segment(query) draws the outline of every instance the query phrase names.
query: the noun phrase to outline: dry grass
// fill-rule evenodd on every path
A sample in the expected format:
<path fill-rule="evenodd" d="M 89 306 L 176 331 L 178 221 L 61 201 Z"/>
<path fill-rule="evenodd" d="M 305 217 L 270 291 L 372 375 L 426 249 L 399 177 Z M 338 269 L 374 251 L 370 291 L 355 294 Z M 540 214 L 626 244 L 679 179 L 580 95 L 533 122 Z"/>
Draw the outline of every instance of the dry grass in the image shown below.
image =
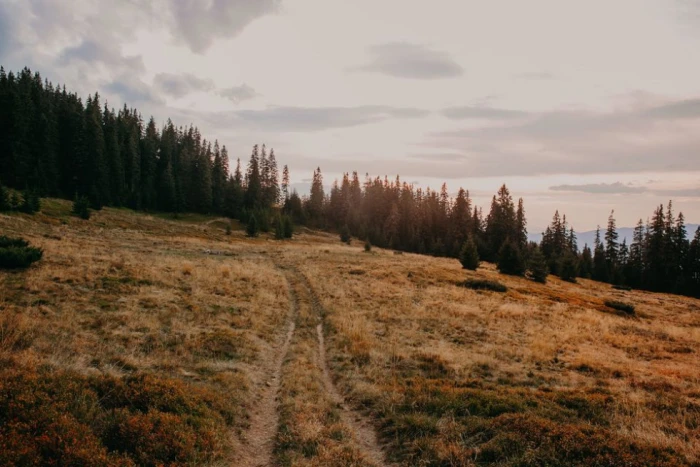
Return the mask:
<path fill-rule="evenodd" d="M 88 378 L 125 378 L 146 375 L 154 376 L 163 384 L 182 384 L 185 391 L 204 390 L 229 413 L 217 429 L 221 442 L 202 458 L 211 461 L 231 455 L 227 432 L 245 430 L 247 409 L 254 401 L 254 389 L 261 383 L 258 368 L 271 342 L 281 329 L 288 307 L 286 282 L 269 259 L 259 253 L 259 245 L 230 240 L 221 229 L 213 229 L 205 223 L 192 224 L 187 221 L 169 221 L 120 210 L 104 209 L 87 222 L 67 216 L 60 218 L 61 201 L 51 201 L 53 213 L 35 216 L 0 216 L 0 230 L 4 233 L 21 236 L 46 250 L 44 260 L 25 272 L 17 273 L 0 272 L 0 359 L 7 370 L 20 369 L 42 375 L 69 374 L 76 382 Z M 227 253 L 223 255 L 204 254 L 207 249 Z"/>
<path fill-rule="evenodd" d="M 699 463 L 700 459 L 700 302 L 688 298 L 641 292 L 612 290 L 609 286 L 585 280 L 572 284 L 554 279 L 546 285 L 497 274 L 491 265 L 466 275 L 456 261 L 380 251 L 373 255 L 362 254 L 361 248 L 336 245 L 323 248 L 310 244 L 304 248 L 289 248 L 285 253 L 290 260 L 298 262 L 323 300 L 333 332 L 330 352 L 344 388 L 358 404 L 369 408 L 375 414 L 395 457 L 409 464 L 425 462 L 431 465 L 463 465 L 494 457 L 522 462 L 530 456 L 546 458 L 545 447 L 533 448 L 535 441 L 514 436 L 510 443 L 531 446 L 520 453 L 494 449 L 494 426 L 513 415 L 525 417 L 530 430 L 538 420 L 554 421 L 573 435 L 593 426 L 623 460 L 626 445 L 634 442 L 640 453 L 637 462 Z M 497 280 L 508 286 L 507 294 L 471 290 L 458 286 L 466 278 Z M 622 300 L 636 305 L 637 317 L 618 316 L 602 304 L 607 299 Z M 503 406 L 492 413 L 483 408 L 484 404 Z M 571 464 L 588 465 L 592 458 L 577 461 L 571 457 Z"/>
<path fill-rule="evenodd" d="M 88 223 L 70 216 L 70 202 L 46 201 L 43 214 L 0 216 L 0 234 L 21 236 L 45 250 L 44 259 L 24 272 L 0 272 L 0 388 L 54 395 L 45 401 L 89 428 L 74 429 L 96 453 L 107 431 L 125 442 L 159 426 L 208 427 L 166 439 L 150 438 L 139 453 L 113 446 L 88 458 L 95 465 L 139 463 L 157 443 L 196 454 L 188 463 L 219 463 L 236 458 L 231 435 L 246 430 L 248 413 L 265 378 L 261 370 L 284 331 L 290 297 L 285 276 L 270 259 L 293 265 L 307 278 L 325 308 L 328 352 L 334 379 L 353 406 L 373 416 L 390 460 L 405 465 L 698 465 L 700 457 L 700 302 L 686 297 L 621 290 L 583 279 L 574 285 L 551 277 L 546 285 L 499 274 L 488 263 L 475 272 L 464 272 L 457 261 L 374 249 L 366 254 L 360 244 L 345 246 L 335 236 L 304 231 L 291 242 L 275 242 L 266 237 L 246 239 L 238 229 L 226 237 L 224 221 L 200 216 L 175 220 L 112 209 L 97 212 Z M 296 331 L 282 371 L 276 458 L 285 465 L 367 465 L 323 382 L 315 333 L 318 318 L 300 290 Z M 155 401 L 170 392 L 192 400 L 167 400 L 154 412 L 135 412 L 114 401 L 109 418 L 100 395 L 105 387 L 121 388 L 119 394 L 150 394 Z M 466 279 L 498 280 L 508 288 L 505 293 L 461 287 Z M 619 301 L 635 305 L 635 316 L 619 315 L 604 302 Z M 67 394 L 50 392 L 67 384 L 91 404 L 79 404 Z M 0 448 L 19 438 L 20 426 L 12 432 L 0 427 Z"/>

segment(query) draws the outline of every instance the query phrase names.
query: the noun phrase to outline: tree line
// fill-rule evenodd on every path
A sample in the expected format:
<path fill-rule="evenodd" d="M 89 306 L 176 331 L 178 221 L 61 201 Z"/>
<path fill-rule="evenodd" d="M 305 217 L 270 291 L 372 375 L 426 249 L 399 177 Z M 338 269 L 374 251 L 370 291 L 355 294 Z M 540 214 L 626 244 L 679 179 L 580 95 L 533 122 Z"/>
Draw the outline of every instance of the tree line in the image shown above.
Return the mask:
<path fill-rule="evenodd" d="M 159 129 L 152 116 L 146 124 L 138 110 L 125 106 L 117 111 L 102 103 L 99 94 L 89 96 L 84 104 L 79 96 L 47 81 L 26 68 L 16 74 L 0 68 L 0 202 L 0 208 L 37 211 L 39 195 L 81 200 L 95 210 L 105 206 L 125 206 L 133 209 L 217 214 L 246 222 L 248 235 L 274 230 L 278 239 L 291 237 L 292 223 L 342 232 L 344 237 L 355 236 L 373 245 L 410 252 L 459 258 L 465 267 L 475 269 L 481 261 L 495 262 L 502 273 L 530 276 L 544 282 L 549 272 L 570 281 L 582 277 L 639 288 L 697 295 L 700 288 L 700 231 L 689 241 L 682 213 L 675 217 L 671 207 L 657 209 L 648 223 L 639 222 L 632 244 L 619 243 L 612 213 L 603 239 L 579 249 L 573 227 L 557 211 L 540 244 L 529 243 L 523 199 L 515 201 L 504 184 L 493 197 L 487 214 L 473 204 L 468 191 L 460 188 L 453 198 L 444 183 L 439 191 L 419 188 L 398 178 L 359 177 L 357 172 L 347 173 L 325 193 L 321 168 L 314 171 L 309 195 L 301 196 L 290 187 L 288 166 L 283 166 L 281 178 L 274 150 L 254 145 L 245 169 L 239 160 L 232 171 L 226 146 L 205 139 L 196 127 L 176 127 L 170 119 Z M 8 196 L 2 185 L 25 192 L 21 201 L 16 194 Z"/>

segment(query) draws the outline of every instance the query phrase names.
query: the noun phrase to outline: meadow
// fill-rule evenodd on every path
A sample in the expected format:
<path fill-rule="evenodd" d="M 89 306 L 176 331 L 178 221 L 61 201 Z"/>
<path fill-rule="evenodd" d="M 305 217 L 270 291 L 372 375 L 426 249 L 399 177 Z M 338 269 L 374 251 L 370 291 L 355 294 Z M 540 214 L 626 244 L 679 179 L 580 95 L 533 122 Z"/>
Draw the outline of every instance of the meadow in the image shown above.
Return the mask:
<path fill-rule="evenodd" d="M 344 466 L 418 465 L 582 466 L 697 465 L 700 461 L 700 300 L 677 296 L 615 289 L 609 285 L 581 279 L 574 284 L 550 276 L 547 285 L 500 274 L 485 262 L 476 272 L 462 270 L 458 261 L 372 248 L 366 252 L 361 241 L 343 244 L 336 235 L 303 230 L 287 241 L 276 241 L 269 233 L 250 240 L 238 224 L 227 235 L 228 220 L 199 215 L 165 216 L 104 207 L 86 221 L 70 215 L 70 202 L 46 199 L 39 214 L 0 215 L 0 235 L 21 237 L 44 250 L 43 259 L 24 271 L 0 271 L 0 465 L 291 465 Z M 467 280 L 494 281 L 505 286 L 505 292 L 464 287 Z M 633 314 L 610 307 L 612 301 L 635 305 Z"/>

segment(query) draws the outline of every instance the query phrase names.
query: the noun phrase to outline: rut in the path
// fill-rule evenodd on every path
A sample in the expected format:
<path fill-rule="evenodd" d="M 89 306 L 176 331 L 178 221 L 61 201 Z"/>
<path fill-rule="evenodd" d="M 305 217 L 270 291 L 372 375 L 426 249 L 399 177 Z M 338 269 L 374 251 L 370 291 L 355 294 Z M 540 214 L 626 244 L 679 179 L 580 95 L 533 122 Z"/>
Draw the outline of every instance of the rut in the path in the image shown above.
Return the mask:
<path fill-rule="evenodd" d="M 279 423 L 278 402 L 278 395 L 280 386 L 282 367 L 295 331 L 295 319 L 297 312 L 297 300 L 295 291 L 290 285 L 289 290 L 291 298 L 288 328 L 284 341 L 274 357 L 268 364 L 265 373 L 267 379 L 263 387 L 260 399 L 255 405 L 255 412 L 251 415 L 250 428 L 246 431 L 244 441 L 240 447 L 233 465 L 244 467 L 265 467 L 273 465 L 273 450 Z"/>
<path fill-rule="evenodd" d="M 301 272 L 294 270 L 294 274 L 299 280 L 313 310 L 320 321 L 316 328 L 318 341 L 318 363 L 322 371 L 326 390 L 340 409 L 340 416 L 342 421 L 352 432 L 353 436 L 362 452 L 375 464 L 379 466 L 385 466 L 389 465 L 385 460 L 385 456 L 378 442 L 377 434 L 370 420 L 360 412 L 351 408 L 347 405 L 343 396 L 333 382 L 327 362 L 322 320 L 325 312 L 319 299 L 307 278 Z"/>

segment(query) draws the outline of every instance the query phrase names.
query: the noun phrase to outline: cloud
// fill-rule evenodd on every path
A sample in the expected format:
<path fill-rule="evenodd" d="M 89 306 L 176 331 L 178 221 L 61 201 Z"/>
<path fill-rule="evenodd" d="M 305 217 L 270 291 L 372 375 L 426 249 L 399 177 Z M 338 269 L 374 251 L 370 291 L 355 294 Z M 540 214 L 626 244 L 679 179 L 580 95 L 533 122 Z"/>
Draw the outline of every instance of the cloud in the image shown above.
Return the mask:
<path fill-rule="evenodd" d="M 418 118 L 427 115 L 428 111 L 412 108 L 399 108 L 384 106 L 360 106 L 356 107 L 273 107 L 262 110 L 242 110 L 229 113 L 226 119 L 227 113 L 219 113 L 219 117 L 224 117 L 221 121 L 234 120 L 243 125 L 263 128 L 268 131 L 281 131 L 294 132 L 317 131 L 334 128 L 350 127 L 383 121 L 398 118 Z"/>
<path fill-rule="evenodd" d="M 552 80 L 556 78 L 552 73 L 546 72 L 526 72 L 513 75 L 517 78 L 527 80 Z"/>
<path fill-rule="evenodd" d="M 194 92 L 204 91 L 205 92 L 213 90 L 215 87 L 214 82 L 210 79 L 203 79 L 188 73 L 181 74 L 159 73 L 154 78 L 153 84 L 163 92 L 168 95 L 177 98 L 183 97 Z"/>
<path fill-rule="evenodd" d="M 675 189 L 659 190 L 655 190 L 654 193 L 666 196 L 675 197 L 679 197 L 700 198 L 700 188 L 691 188 L 687 189 Z"/>
<path fill-rule="evenodd" d="M 173 21 L 171 29 L 172 36 L 178 41 L 184 42 L 192 52 L 200 54 L 205 53 L 215 40 L 219 38 L 231 38 L 236 36 L 251 22 L 261 17 L 275 12 L 280 4 L 280 0 L 212 0 L 208 1 L 196 0 L 174 0 L 171 4 L 170 14 Z"/>
<path fill-rule="evenodd" d="M 163 101 L 153 92 L 153 88 L 137 78 L 123 75 L 121 75 L 104 86 L 104 90 L 109 93 L 119 96 L 126 103 L 130 106 L 146 103 L 151 104 L 163 104 Z M 142 109 L 148 111 L 150 109 Z"/>
<path fill-rule="evenodd" d="M 618 194 L 641 193 L 648 191 L 645 187 L 640 187 L 622 184 L 621 182 L 609 183 L 611 184 L 606 183 L 571 185 L 567 184 L 548 187 L 550 190 L 557 191 L 580 192 L 594 194 Z"/>
<path fill-rule="evenodd" d="M 465 159 L 467 157 L 463 154 L 459 153 L 421 153 L 419 154 L 410 154 L 406 156 L 412 159 L 416 159 L 428 161 L 457 161 Z"/>
<path fill-rule="evenodd" d="M 670 103 L 650 108 L 644 114 L 652 118 L 659 119 L 689 119 L 700 118 L 700 98 L 696 99 L 688 99 Z"/>
<path fill-rule="evenodd" d="M 500 118 L 498 125 L 486 125 L 429 134 L 421 146 L 430 147 L 437 152 L 461 152 L 468 155 L 463 171 L 463 176 L 499 176 L 520 175 L 622 173 L 685 171 L 700 171 L 700 113 L 697 99 L 685 99 L 658 104 L 608 112 L 595 112 L 583 110 L 572 110 L 532 113 L 517 119 Z M 484 110 L 467 107 L 460 111 L 453 111 L 453 117 L 480 115 Z M 508 117 L 509 111 L 502 109 L 493 116 Z M 512 110 L 514 116 L 518 110 Z"/>
<path fill-rule="evenodd" d="M 528 113 L 516 110 L 511 110 L 476 106 L 464 106 L 460 107 L 452 107 L 441 110 L 441 114 L 446 117 L 452 119 L 491 119 L 496 120 L 517 118 L 527 116 Z"/>
<path fill-rule="evenodd" d="M 379 73 L 394 77 L 417 79 L 436 79 L 457 77 L 463 74 L 464 69 L 445 52 L 433 50 L 422 45 L 399 42 L 374 45 L 368 50 L 372 58 L 370 63 L 353 69 L 355 70 Z"/>
<path fill-rule="evenodd" d="M 5 58 L 6 54 L 12 50 L 13 26 L 13 22 L 11 18 L 11 14 L 8 7 L 0 3 L 0 59 Z"/>
<path fill-rule="evenodd" d="M 245 100 L 253 99 L 259 95 L 253 88 L 244 83 L 243 85 L 237 86 L 221 89 L 218 92 L 219 95 L 228 99 L 233 103 L 237 104 Z"/>

